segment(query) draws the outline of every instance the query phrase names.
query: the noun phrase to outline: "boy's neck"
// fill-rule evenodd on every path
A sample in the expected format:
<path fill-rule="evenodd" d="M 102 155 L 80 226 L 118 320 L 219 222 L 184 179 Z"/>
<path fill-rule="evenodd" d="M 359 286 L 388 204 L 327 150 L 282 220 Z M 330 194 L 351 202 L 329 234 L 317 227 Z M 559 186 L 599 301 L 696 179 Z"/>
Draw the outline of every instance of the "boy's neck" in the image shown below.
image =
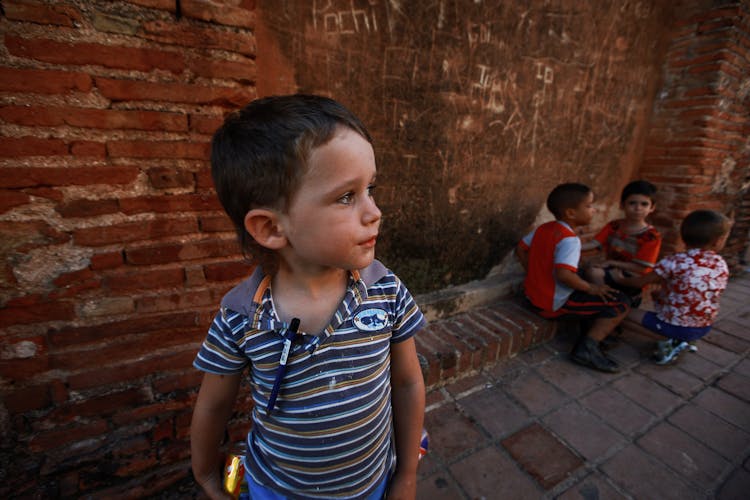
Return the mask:
<path fill-rule="evenodd" d="M 288 323 L 295 317 L 301 320 L 301 331 L 314 334 L 326 327 L 345 295 L 350 272 L 342 269 L 331 269 L 314 273 L 294 270 L 282 264 L 272 279 L 271 286 L 274 307 L 279 318 L 283 321 Z"/>
<path fill-rule="evenodd" d="M 632 220 L 624 217 L 624 227 L 632 231 L 636 231 L 648 227 L 649 225 L 645 218 Z"/>
<path fill-rule="evenodd" d="M 562 222 L 569 226 L 574 230 L 581 226 L 582 225 L 577 223 L 573 220 L 564 217 L 556 220 L 559 222 Z"/>

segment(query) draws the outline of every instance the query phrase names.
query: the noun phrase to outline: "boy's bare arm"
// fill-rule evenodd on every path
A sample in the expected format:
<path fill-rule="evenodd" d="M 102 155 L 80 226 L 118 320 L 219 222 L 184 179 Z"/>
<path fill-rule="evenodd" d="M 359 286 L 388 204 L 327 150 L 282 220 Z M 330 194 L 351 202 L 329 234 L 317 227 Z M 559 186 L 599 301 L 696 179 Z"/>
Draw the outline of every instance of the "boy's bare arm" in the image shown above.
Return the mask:
<path fill-rule="evenodd" d="M 388 495 L 388 499 L 414 499 L 416 495 L 418 453 L 422 430 L 425 404 L 425 389 L 421 369 L 417 358 L 415 341 L 413 337 L 405 341 L 391 345 L 391 377 L 393 416 L 396 443 L 397 465 Z"/>
<path fill-rule="evenodd" d="M 630 262 L 613 260 L 607 260 L 602 263 L 602 267 L 611 267 L 624 270 L 634 274 L 640 274 L 647 268 L 641 265 L 634 262 Z"/>
<path fill-rule="evenodd" d="M 557 267 L 555 270 L 555 276 L 558 281 L 575 290 L 581 291 L 592 295 L 596 295 L 606 299 L 612 298 L 615 294 L 617 292 L 606 284 L 596 284 L 586 281 L 571 270 L 566 268 Z"/>
<path fill-rule="evenodd" d="M 528 258 L 529 250 L 523 247 L 519 243 L 516 247 L 515 253 L 522 266 L 524 270 L 528 271 Z"/>
<path fill-rule="evenodd" d="M 635 288 L 641 288 L 650 284 L 660 284 L 664 282 L 664 279 L 655 272 L 651 272 L 645 275 L 626 277 L 618 270 L 616 268 L 612 273 L 612 277 L 618 284 Z"/>
<path fill-rule="evenodd" d="M 581 247 L 581 251 L 583 252 L 597 250 L 601 247 L 598 241 L 594 239 L 590 240 L 582 243 Z"/>
<path fill-rule="evenodd" d="M 241 378 L 241 374 L 225 375 L 219 375 L 206 373 L 202 382 L 193 413 L 191 424 L 191 457 L 192 467 L 195 479 L 211 499 L 227 499 L 231 498 L 223 489 L 223 477 L 221 473 L 219 447 L 224 436 L 227 423 L 232 413 Z"/>

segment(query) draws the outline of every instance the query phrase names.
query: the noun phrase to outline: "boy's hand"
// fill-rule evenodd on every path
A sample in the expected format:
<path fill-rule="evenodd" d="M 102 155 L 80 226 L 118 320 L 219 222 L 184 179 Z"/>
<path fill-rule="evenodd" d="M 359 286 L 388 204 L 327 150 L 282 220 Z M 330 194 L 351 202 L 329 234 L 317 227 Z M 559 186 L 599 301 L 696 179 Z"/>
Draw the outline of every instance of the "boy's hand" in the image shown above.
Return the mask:
<path fill-rule="evenodd" d="M 201 483 L 199 483 L 206 494 L 211 500 L 232 500 L 233 498 L 230 494 L 225 491 L 223 487 L 223 478 L 217 474 L 212 476 Z"/>
<path fill-rule="evenodd" d="M 416 486 L 417 488 L 416 474 L 408 474 L 400 473 L 397 471 L 392 478 L 387 497 L 388 500 L 412 500 L 416 498 Z"/>
<path fill-rule="evenodd" d="M 617 291 L 605 284 L 598 285 L 594 284 L 591 284 L 588 293 L 592 295 L 596 295 L 604 299 L 610 299 L 616 296 Z"/>
<path fill-rule="evenodd" d="M 618 268 L 614 268 L 610 270 L 610 275 L 615 282 L 620 283 L 621 280 L 625 277 L 622 270 Z"/>

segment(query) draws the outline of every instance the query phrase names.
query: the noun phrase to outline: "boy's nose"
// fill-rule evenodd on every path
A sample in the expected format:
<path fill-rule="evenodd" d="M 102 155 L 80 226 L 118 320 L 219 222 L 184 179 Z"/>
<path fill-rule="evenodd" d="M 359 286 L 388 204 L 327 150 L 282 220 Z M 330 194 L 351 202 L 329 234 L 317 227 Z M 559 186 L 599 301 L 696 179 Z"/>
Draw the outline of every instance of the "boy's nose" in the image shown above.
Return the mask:
<path fill-rule="evenodd" d="M 362 219 L 365 224 L 370 224 L 376 222 L 381 219 L 382 214 L 380 210 L 375 202 L 373 198 L 368 198 L 365 204 L 363 211 Z"/>

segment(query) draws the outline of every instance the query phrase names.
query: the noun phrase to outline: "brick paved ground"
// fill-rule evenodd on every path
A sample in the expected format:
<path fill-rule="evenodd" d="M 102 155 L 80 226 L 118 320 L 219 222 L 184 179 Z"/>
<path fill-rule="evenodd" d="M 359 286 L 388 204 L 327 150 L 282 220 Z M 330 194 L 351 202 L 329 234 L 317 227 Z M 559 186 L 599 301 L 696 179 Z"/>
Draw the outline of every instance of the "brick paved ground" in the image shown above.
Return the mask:
<path fill-rule="evenodd" d="M 625 327 L 621 343 L 611 352 L 624 368 L 613 376 L 573 365 L 567 357 L 575 335 L 561 331 L 552 341 L 484 368 L 477 374 L 428 393 L 427 427 L 431 437 L 430 452 L 420 465 L 419 500 L 575 498 L 750 499 L 750 285 L 750 272 L 731 281 L 721 301 L 721 313 L 713 331 L 698 343 L 698 353 L 683 353 L 675 364 L 661 367 L 649 360 L 653 342 L 631 325 Z"/>

